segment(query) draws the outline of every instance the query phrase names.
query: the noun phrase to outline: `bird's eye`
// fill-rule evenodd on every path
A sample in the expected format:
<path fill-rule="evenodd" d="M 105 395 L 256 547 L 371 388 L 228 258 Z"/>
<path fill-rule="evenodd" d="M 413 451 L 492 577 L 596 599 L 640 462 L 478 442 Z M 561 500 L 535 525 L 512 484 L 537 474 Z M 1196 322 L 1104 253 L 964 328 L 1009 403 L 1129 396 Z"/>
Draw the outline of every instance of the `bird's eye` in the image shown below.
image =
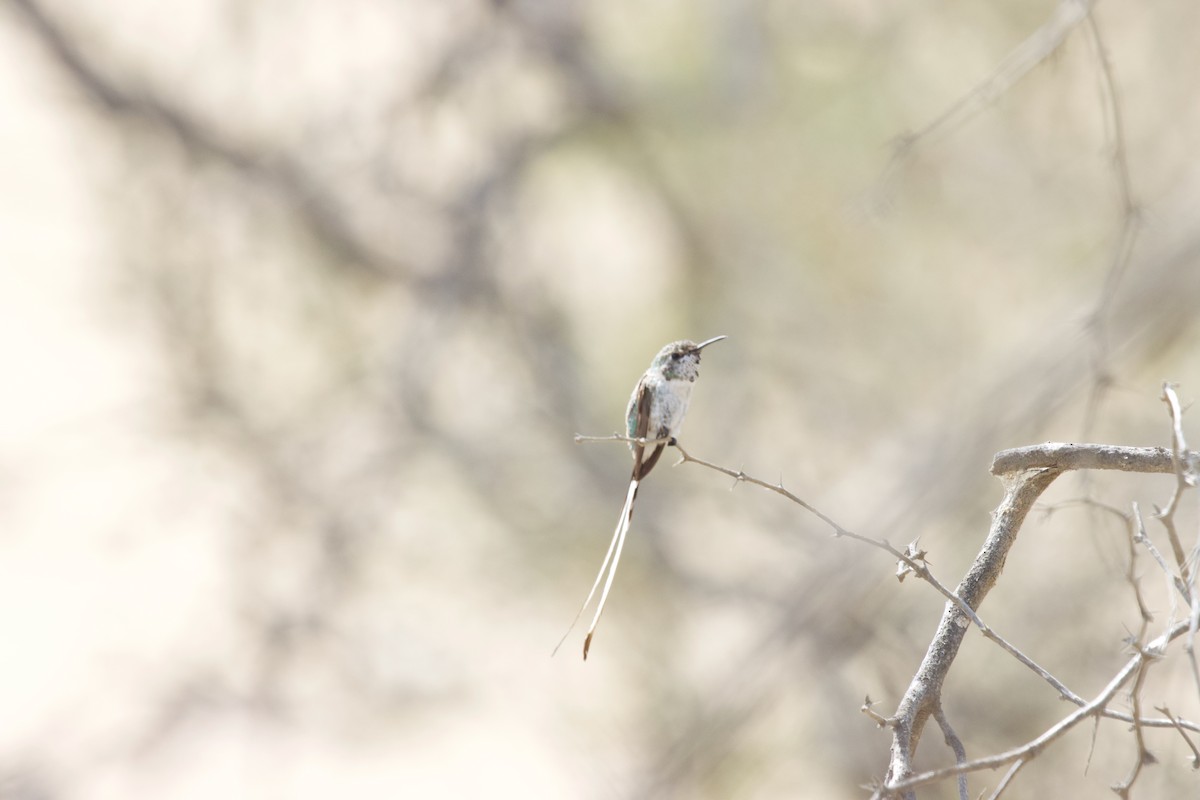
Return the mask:
<path fill-rule="evenodd" d="M 682 353 L 680 352 L 674 352 L 671 356 L 672 359 L 677 361 L 682 357 Z"/>

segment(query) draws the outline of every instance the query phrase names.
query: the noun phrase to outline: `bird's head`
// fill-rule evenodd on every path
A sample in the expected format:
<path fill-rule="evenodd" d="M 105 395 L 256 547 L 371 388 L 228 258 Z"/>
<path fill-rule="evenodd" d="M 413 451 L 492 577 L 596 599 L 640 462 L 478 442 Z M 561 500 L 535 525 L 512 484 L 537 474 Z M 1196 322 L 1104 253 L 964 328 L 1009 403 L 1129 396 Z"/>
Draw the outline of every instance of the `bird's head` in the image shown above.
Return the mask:
<path fill-rule="evenodd" d="M 659 369 L 667 380 L 683 380 L 694 382 L 698 374 L 698 367 L 703 349 L 709 345 L 727 337 L 722 335 L 707 340 L 698 344 L 689 340 L 676 341 L 663 347 L 655 357 L 651 367 Z"/>

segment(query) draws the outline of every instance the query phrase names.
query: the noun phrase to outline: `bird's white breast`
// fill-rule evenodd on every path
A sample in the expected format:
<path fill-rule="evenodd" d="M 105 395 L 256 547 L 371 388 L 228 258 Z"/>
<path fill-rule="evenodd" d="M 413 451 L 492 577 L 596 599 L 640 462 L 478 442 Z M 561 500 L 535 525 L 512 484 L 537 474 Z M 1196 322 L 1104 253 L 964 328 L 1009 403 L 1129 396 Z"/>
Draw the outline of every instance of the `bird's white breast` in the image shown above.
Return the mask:
<path fill-rule="evenodd" d="M 666 428 L 668 437 L 678 435 L 690 401 L 693 382 L 685 380 L 663 380 L 659 384 L 654 392 L 651 407 L 651 430 Z"/>

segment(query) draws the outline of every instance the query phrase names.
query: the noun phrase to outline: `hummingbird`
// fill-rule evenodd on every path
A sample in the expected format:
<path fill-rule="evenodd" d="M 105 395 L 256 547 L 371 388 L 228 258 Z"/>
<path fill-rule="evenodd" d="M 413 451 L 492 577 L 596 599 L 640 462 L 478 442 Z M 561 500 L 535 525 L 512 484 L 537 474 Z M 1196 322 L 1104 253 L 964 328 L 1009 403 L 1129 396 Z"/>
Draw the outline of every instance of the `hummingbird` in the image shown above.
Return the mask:
<path fill-rule="evenodd" d="M 728 337 L 720 335 L 697 344 L 689 340 L 680 340 L 666 345 L 655 356 L 650 366 L 635 385 L 626 412 L 626 432 L 633 458 L 633 467 L 625 502 L 610 544 L 592 588 L 569 628 L 555 648 L 557 652 L 593 598 L 602 581 L 604 585 L 595 613 L 583 644 L 583 659 L 587 659 L 592 639 L 612 585 L 627 533 L 632 519 L 633 507 L 640 483 L 658 462 L 666 445 L 674 445 L 690 403 L 691 393 L 698 374 L 701 351 L 708 346 Z"/>

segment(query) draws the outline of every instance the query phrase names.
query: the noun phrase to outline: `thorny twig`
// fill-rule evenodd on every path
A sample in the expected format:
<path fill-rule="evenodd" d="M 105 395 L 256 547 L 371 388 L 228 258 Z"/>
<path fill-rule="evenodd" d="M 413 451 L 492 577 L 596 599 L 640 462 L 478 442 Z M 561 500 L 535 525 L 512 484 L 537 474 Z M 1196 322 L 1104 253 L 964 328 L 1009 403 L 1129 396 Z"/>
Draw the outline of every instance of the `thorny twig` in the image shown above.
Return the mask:
<path fill-rule="evenodd" d="M 1182 412 L 1175 389 L 1170 383 L 1164 383 L 1162 399 L 1168 404 L 1172 421 L 1172 465 L 1177 477 L 1175 490 L 1166 508 L 1159 512 L 1158 517 L 1166 529 L 1173 552 L 1185 583 L 1189 580 L 1186 558 L 1174 522 L 1174 515 L 1184 492 L 1195 485 L 1195 479 L 1191 472 L 1182 425 Z"/>
<path fill-rule="evenodd" d="M 1157 547 L 1147 533 L 1139 503 L 1135 500 L 1132 504 L 1133 513 L 1130 522 L 1133 528 L 1131 543 L 1144 545 L 1175 589 L 1187 600 L 1189 595 L 1188 587 L 1179 576 L 1174 573 Z"/>
<path fill-rule="evenodd" d="M 911 548 L 903 552 L 884 540 L 871 538 L 848 530 L 784 487 L 782 480 L 774 483 L 695 457 L 675 443 L 681 457 L 678 464 L 694 463 L 733 478 L 736 483 L 750 483 L 782 496 L 808 510 L 833 529 L 835 536 L 849 538 L 887 552 L 946 598 L 956 614 L 944 618 L 938 634 L 943 636 L 943 628 L 962 630 L 970 623 L 1053 687 L 1080 709 L 1028 746 L 995 757 L 963 763 L 958 770 L 927 773 L 882 787 L 876 795 L 886 796 L 954 774 L 1010 764 L 1014 764 L 992 797 L 998 797 L 1019 769 L 1046 744 L 1085 717 L 1106 717 L 1145 727 L 1185 729 L 1200 732 L 1199 724 L 1183 720 L 1150 718 L 1113 711 L 1106 706 L 1111 693 L 1087 702 L 989 627 L 960 592 L 951 591 L 932 575 L 921 551 Z M 1172 454 L 1164 448 L 1137 448 L 1102 445 L 1048 443 L 999 452 L 992 465 L 993 474 L 1005 475 L 1014 472 L 1036 480 L 1033 491 L 1027 485 L 1020 502 L 1021 512 L 1011 509 L 996 515 L 1008 527 L 1029 511 L 1041 490 L 1063 471 L 1070 469 L 1103 469 L 1150 473 L 1171 472 Z M 895 717 L 884 717 L 873 710 L 869 697 L 861 710 L 880 725 L 896 729 L 905 722 L 904 703 Z M 577 442 L 617 441 L 646 444 L 652 443 L 613 434 L 609 436 L 575 436 Z M 1132 661 L 1110 687 L 1113 694 L 1128 679 L 1136 665 Z M 906 743 L 910 755 L 920 735 L 914 735 L 910 707 Z M 1156 651 L 1153 643 L 1139 651 L 1137 659 Z M 1174 626 L 1168 640 L 1177 637 L 1186 627 Z M 936 712 L 931 705 L 925 717 Z M 925 697 L 937 698 L 937 692 Z"/>
<path fill-rule="evenodd" d="M 1134 719 L 1133 728 L 1136 749 L 1135 762 L 1125 780 L 1113 786 L 1113 791 L 1122 798 L 1128 798 L 1130 790 L 1146 765 L 1157 763 L 1157 759 L 1148 749 L 1145 742 L 1143 727 L 1140 723 L 1140 712 L 1141 694 L 1150 663 L 1161 656 L 1161 652 L 1155 653 L 1144 653 L 1140 640 L 1134 643 L 1140 654 L 1147 656 L 1138 667 L 1133 687 L 1130 691 L 1131 701 Z"/>
<path fill-rule="evenodd" d="M 1176 476 L 1176 486 L 1167 507 L 1158 513 L 1157 517 L 1165 528 L 1180 571 L 1181 590 L 1189 605 L 1189 627 L 1185 650 L 1188 656 L 1197 689 L 1200 693 L 1200 667 L 1195 652 L 1195 638 L 1200 622 L 1200 596 L 1195 591 L 1194 557 L 1200 550 L 1200 539 L 1193 549 L 1193 560 L 1185 557 L 1176 528 L 1174 518 L 1183 493 L 1196 485 L 1196 455 L 1188 450 L 1183 430 L 1181 405 L 1174 385 L 1164 381 L 1161 398 L 1168 406 L 1172 423 L 1172 463 Z"/>
<path fill-rule="evenodd" d="M 1149 662 L 1145 661 L 1138 668 L 1133 687 L 1130 692 L 1136 753 L 1135 762 L 1125 780 L 1121 783 L 1113 786 L 1113 791 L 1123 798 L 1128 798 L 1130 790 L 1145 765 L 1155 763 L 1155 759 L 1146 746 L 1141 718 L 1141 694 L 1147 675 Z M 1133 505 L 1136 524 L 1129 527 L 1129 560 L 1126 578 L 1133 590 L 1141 621 L 1137 635 L 1130 637 L 1130 644 L 1136 652 L 1145 653 L 1145 639 L 1152 617 L 1142 593 L 1137 573 L 1137 545 L 1140 540 L 1153 547 L 1144 533 L 1139 509 L 1135 501 Z"/>
<path fill-rule="evenodd" d="M 1097 714 L 1144 663 L 1151 653 L 1160 653 L 1168 643 L 1181 635 L 1187 628 L 1186 623 L 1178 623 L 1134 655 L 1101 692 L 1091 701 L 1025 744 L 999 754 L 913 775 L 889 785 L 881 796 L 891 796 L 962 773 L 996 768 L 1035 756 L 1081 721 Z"/>
<path fill-rule="evenodd" d="M 1200 769 L 1200 751 L 1187 734 L 1185 727 L 1180 719 L 1172 714 L 1168 707 L 1164 705 L 1156 708 L 1156 710 L 1163 714 L 1172 722 L 1193 754 L 1191 764 L 1193 769 Z"/>

